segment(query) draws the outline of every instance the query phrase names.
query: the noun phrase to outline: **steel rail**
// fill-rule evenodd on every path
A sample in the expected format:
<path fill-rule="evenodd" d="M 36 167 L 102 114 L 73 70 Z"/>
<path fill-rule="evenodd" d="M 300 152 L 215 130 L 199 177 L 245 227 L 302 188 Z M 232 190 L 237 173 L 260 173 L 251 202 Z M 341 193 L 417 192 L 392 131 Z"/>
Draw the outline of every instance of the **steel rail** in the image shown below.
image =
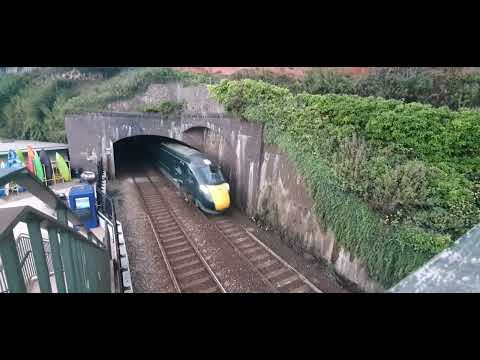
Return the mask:
<path fill-rule="evenodd" d="M 301 281 L 311 288 L 313 292 L 319 293 L 323 292 L 319 289 L 310 281 L 293 267 L 262 242 L 243 226 L 235 223 L 235 225 L 241 228 L 253 241 L 259 245 L 272 256 L 282 265 L 297 275 Z M 277 292 L 280 292 L 277 286 L 262 273 L 255 264 L 246 257 L 238 247 L 223 230 L 219 227 L 217 223 L 218 219 L 217 220 L 213 220 L 207 215 L 201 211 L 200 211 L 204 217 L 208 222 L 212 223 L 217 230 L 223 237 L 239 255 L 243 260 L 247 262 L 250 266 L 261 278 L 266 284 Z"/>
<path fill-rule="evenodd" d="M 145 214 L 147 218 L 151 228 L 165 264 L 176 292 L 181 293 L 181 290 L 177 280 L 173 272 L 173 270 L 166 254 L 166 252 L 160 240 L 157 232 L 150 217 L 148 208 L 143 193 L 140 188 L 134 176 L 130 176 L 141 198 L 142 205 L 145 211 Z"/>
<path fill-rule="evenodd" d="M 207 271 L 218 287 L 222 293 L 226 293 L 226 291 L 202 255 L 184 227 L 179 220 L 168 201 L 164 197 L 158 187 L 152 180 L 148 174 L 145 174 L 147 178 L 152 185 L 156 192 L 164 203 L 165 207 L 175 222 L 178 226 L 185 237 L 192 247 L 197 256 L 204 266 Z"/>
<path fill-rule="evenodd" d="M 282 258 L 274 252 L 248 230 L 244 228 L 244 229 L 248 235 L 260 245 L 281 263 L 299 276 L 299 278 L 311 288 L 314 292 L 319 293 L 324 293 L 303 275 L 292 266 L 289 264 Z"/>

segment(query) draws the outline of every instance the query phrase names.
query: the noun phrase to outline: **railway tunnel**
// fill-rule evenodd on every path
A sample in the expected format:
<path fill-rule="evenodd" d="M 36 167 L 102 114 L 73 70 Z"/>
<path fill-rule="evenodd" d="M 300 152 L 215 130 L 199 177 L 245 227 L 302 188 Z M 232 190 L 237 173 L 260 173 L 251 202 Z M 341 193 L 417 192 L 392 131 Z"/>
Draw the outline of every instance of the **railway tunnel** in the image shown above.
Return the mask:
<path fill-rule="evenodd" d="M 138 153 L 142 148 L 142 140 L 155 141 L 150 139 L 167 138 L 182 142 L 207 154 L 217 161 L 230 184 L 233 205 L 251 214 L 254 212 L 259 181 L 263 147 L 263 127 L 258 124 L 242 121 L 230 115 L 208 114 L 184 114 L 178 117 L 169 117 L 148 113 L 126 113 L 100 112 L 98 113 L 83 113 L 66 115 L 65 121 L 71 164 L 72 168 L 76 168 L 93 171 L 97 170 L 98 162 L 102 161 L 110 179 L 115 179 L 117 167 L 121 172 L 123 166 L 133 157 L 136 161 L 143 158 Z"/>
<path fill-rule="evenodd" d="M 126 175 L 129 171 L 145 169 L 154 169 L 153 160 L 149 151 L 150 148 L 163 142 L 171 142 L 181 144 L 202 151 L 197 147 L 192 146 L 184 142 L 174 139 L 168 137 L 152 135 L 137 135 L 119 140 L 113 144 L 114 162 L 116 177 L 120 178 Z"/>
<path fill-rule="evenodd" d="M 160 174 L 157 161 L 157 154 L 152 150 L 158 147 L 162 143 L 170 143 L 179 144 L 196 150 L 206 154 L 211 161 L 220 166 L 221 171 L 233 194 L 237 188 L 237 180 L 235 168 L 230 165 L 228 159 L 232 159 L 235 155 L 229 147 L 224 145 L 224 139 L 216 137 L 216 139 L 209 135 L 209 130 L 203 127 L 194 127 L 183 134 L 184 142 L 170 137 L 151 135 L 138 135 L 124 138 L 115 142 L 113 148 L 112 164 L 109 166 L 114 166 L 115 172 L 115 178 L 122 179 L 127 178 L 134 173 L 156 173 Z M 235 196 L 230 196 L 230 200 L 234 206 L 236 205 Z"/>

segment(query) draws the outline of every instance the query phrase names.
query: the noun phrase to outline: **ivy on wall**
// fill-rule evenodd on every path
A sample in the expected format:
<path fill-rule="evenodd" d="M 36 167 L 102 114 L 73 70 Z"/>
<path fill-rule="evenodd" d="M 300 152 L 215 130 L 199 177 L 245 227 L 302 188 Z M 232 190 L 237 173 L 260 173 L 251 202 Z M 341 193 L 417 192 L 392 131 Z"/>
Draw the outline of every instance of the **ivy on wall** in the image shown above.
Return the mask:
<path fill-rule="evenodd" d="M 387 287 L 398 281 L 449 245 L 457 238 L 480 220 L 479 186 L 480 132 L 480 114 L 473 110 L 453 111 L 448 109 L 375 97 L 363 97 L 348 95 L 314 95 L 303 93 L 295 95 L 288 89 L 249 79 L 240 81 L 223 80 L 217 85 L 208 86 L 211 92 L 229 111 L 235 112 L 247 120 L 265 123 L 265 137 L 267 142 L 276 144 L 289 155 L 306 181 L 314 201 L 316 213 L 323 224 L 334 232 L 339 243 L 364 261 L 371 276 Z"/>

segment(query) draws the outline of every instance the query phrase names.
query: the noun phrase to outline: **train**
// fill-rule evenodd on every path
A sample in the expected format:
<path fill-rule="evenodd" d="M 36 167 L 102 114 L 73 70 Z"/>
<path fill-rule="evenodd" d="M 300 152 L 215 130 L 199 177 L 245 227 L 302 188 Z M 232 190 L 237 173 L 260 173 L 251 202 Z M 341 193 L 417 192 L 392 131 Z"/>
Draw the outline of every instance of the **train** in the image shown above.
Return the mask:
<path fill-rule="evenodd" d="M 201 210 L 206 213 L 213 214 L 219 214 L 224 212 L 231 206 L 230 191 L 230 187 L 221 170 L 220 166 L 211 158 L 207 155 L 195 149 L 179 143 L 169 142 L 165 142 L 167 141 L 149 145 L 149 151 L 156 167 Z"/>

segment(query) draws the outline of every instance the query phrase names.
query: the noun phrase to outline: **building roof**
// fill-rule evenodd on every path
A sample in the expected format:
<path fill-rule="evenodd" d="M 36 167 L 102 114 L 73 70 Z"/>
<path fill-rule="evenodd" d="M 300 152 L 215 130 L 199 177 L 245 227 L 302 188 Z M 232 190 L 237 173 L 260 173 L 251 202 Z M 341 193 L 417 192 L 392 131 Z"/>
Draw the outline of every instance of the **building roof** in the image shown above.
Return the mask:
<path fill-rule="evenodd" d="M 461 292 L 476 293 L 480 292 L 480 274 L 479 270 L 480 262 L 480 225 L 477 225 L 454 243 L 452 247 L 442 252 L 436 256 L 419 269 L 408 276 L 387 292 L 396 293 L 457 293 Z"/>
<path fill-rule="evenodd" d="M 63 150 L 68 149 L 68 144 L 56 143 L 44 142 L 29 140 L 18 140 L 0 139 L 0 155 L 8 154 L 9 149 L 14 151 L 18 150 L 27 151 L 27 145 L 30 145 L 34 150 L 38 151 L 42 149 L 49 150 Z"/>

